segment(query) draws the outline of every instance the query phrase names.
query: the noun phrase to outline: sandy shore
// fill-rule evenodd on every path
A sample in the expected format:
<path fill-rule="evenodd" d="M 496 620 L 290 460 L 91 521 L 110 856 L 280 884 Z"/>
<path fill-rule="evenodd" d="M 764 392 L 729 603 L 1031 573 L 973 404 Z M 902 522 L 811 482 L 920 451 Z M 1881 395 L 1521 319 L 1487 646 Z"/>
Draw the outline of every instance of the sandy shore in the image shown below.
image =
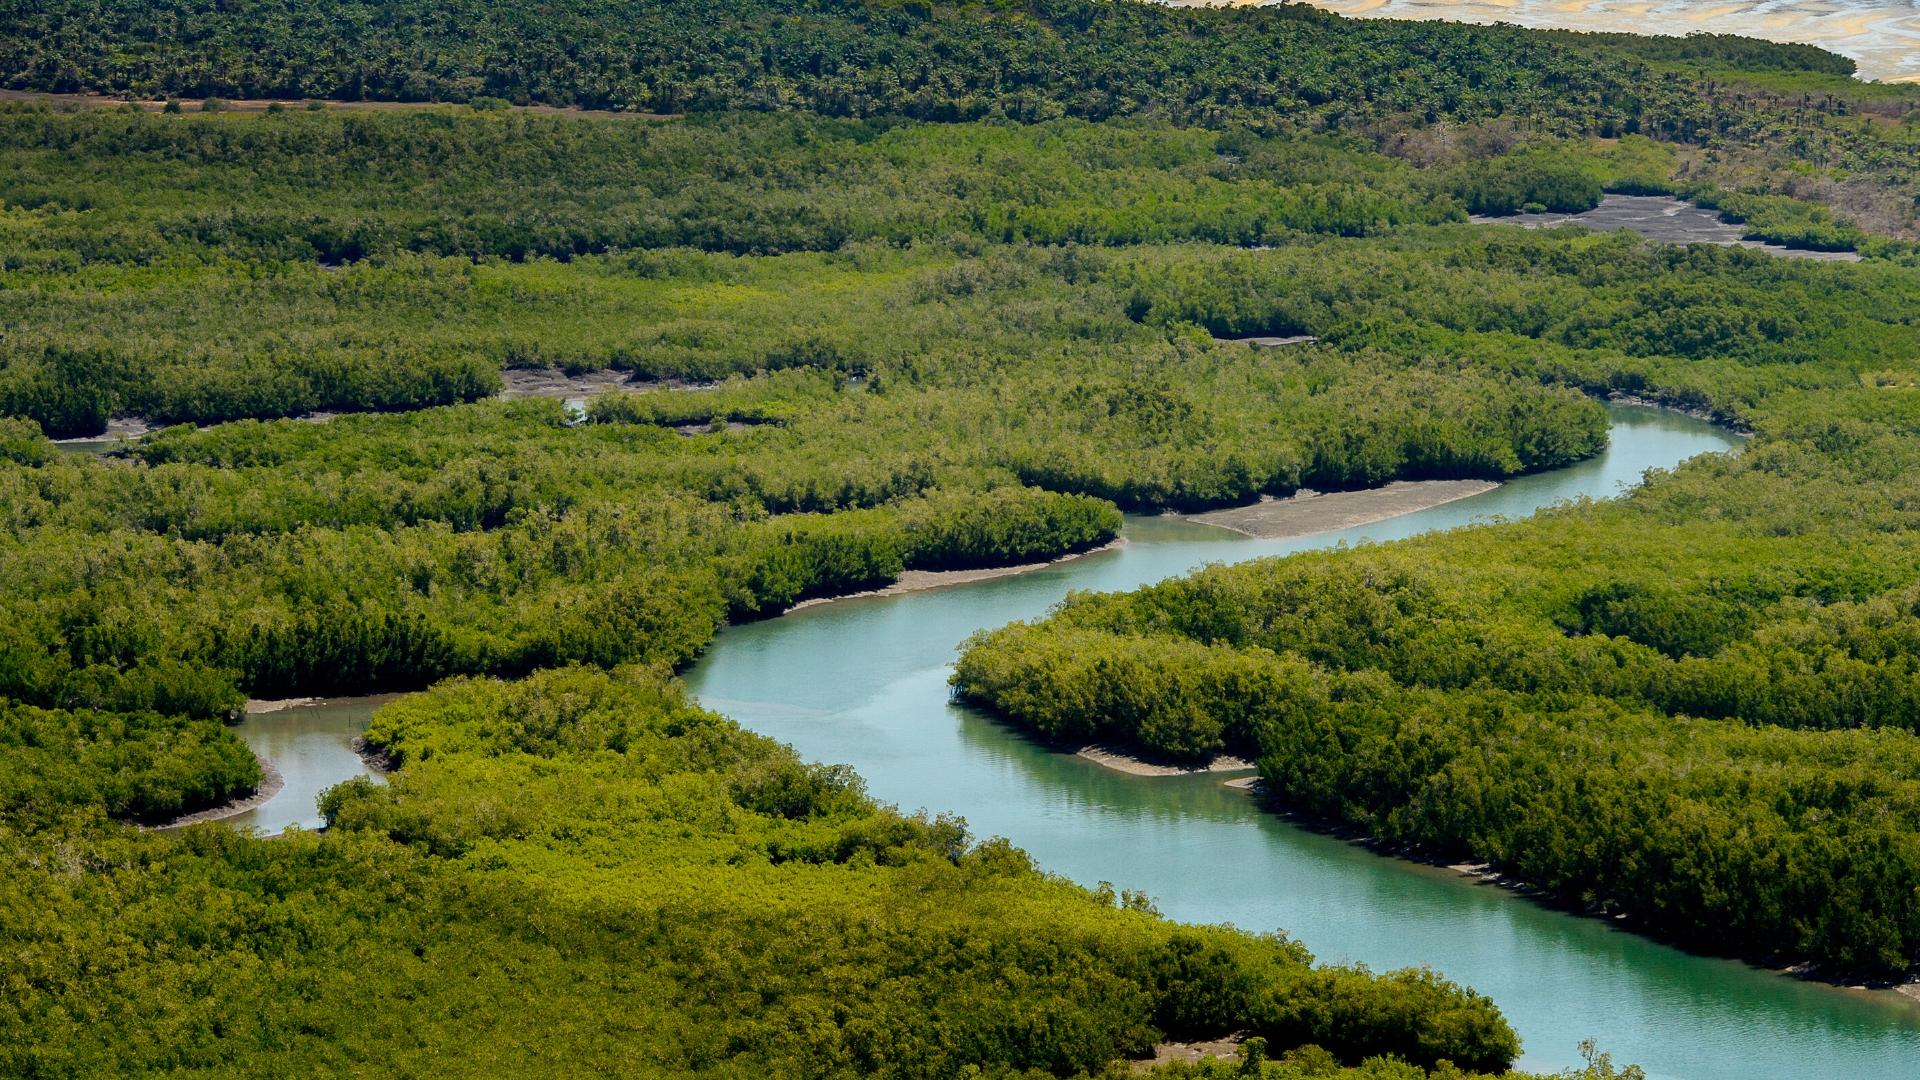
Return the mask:
<path fill-rule="evenodd" d="M 1242 344 L 1257 348 L 1269 348 L 1318 342 L 1318 337 L 1311 335 L 1293 335 L 1289 336 L 1255 336 L 1239 338 L 1213 338 L 1216 344 Z"/>
<path fill-rule="evenodd" d="M 1152 1058 L 1132 1060 L 1128 1063 L 1131 1071 L 1137 1074 L 1147 1074 L 1160 1067 L 1176 1062 L 1194 1063 L 1208 1057 L 1233 1059 L 1238 1057 L 1244 1035 L 1234 1034 L 1218 1040 L 1203 1042 L 1167 1042 L 1156 1045 Z"/>
<path fill-rule="evenodd" d="M 1203 765 L 1182 765 L 1155 763 L 1111 746 L 1090 745 L 1077 750 L 1075 755 L 1112 770 L 1134 776 L 1159 777 L 1245 771 L 1255 769 L 1254 764 L 1244 759 L 1229 755 L 1219 755 Z"/>
<path fill-rule="evenodd" d="M 216 821 L 234 817 L 263 805 L 277 795 L 284 785 L 284 778 L 276 766 L 268 759 L 256 754 L 263 776 L 262 782 L 252 794 L 212 808 L 181 816 L 152 828 L 164 830 L 178 828 L 198 823 Z"/>
<path fill-rule="evenodd" d="M 290 709 L 307 707 L 320 704 L 323 699 L 312 697 L 298 697 L 285 699 L 248 699 L 242 710 L 247 714 L 269 714 Z"/>
<path fill-rule="evenodd" d="M 1257 504 L 1185 516 L 1187 521 L 1223 528 L 1262 539 L 1295 537 L 1365 525 L 1441 505 L 1498 488 L 1497 482 L 1481 480 L 1433 480 L 1429 481 L 1396 481 L 1375 489 L 1324 494 L 1303 490 L 1285 499 L 1266 498 Z"/>
<path fill-rule="evenodd" d="M 1125 543 L 1124 539 L 1117 539 L 1092 549 L 1063 556 L 1053 560 L 1011 566 L 966 570 L 938 571 L 910 570 L 903 572 L 898 580 L 882 588 L 800 601 L 788 608 L 789 612 L 855 598 L 892 596 L 984 581 L 1031 572 L 1074 559 L 1117 548 Z"/>
<path fill-rule="evenodd" d="M 1307 0 L 1315 6 L 1349 16 L 1404 19 L 1439 19 L 1476 23 L 1504 22 L 1528 27 L 1681 36 L 1696 32 L 1736 34 L 1772 40 L 1810 43 L 1856 59 L 1860 78 L 1907 82 L 1920 77 L 1920 12 L 1904 0 L 1851 0 L 1843 6 L 1823 0 L 1753 0 L 1705 5 L 1684 0 Z M 1238 5 L 1262 0 L 1230 0 Z M 1171 0 L 1189 5 L 1202 0 Z"/>

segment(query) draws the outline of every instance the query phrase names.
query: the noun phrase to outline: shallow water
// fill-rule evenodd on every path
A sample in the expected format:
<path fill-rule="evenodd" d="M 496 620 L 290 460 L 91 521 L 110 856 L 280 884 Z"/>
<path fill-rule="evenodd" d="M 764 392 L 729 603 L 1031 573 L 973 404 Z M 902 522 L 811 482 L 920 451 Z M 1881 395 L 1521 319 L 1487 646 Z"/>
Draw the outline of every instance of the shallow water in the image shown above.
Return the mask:
<path fill-rule="evenodd" d="M 1743 239 L 1743 227 L 1722 221 L 1718 213 L 1670 196 L 1639 196 L 1607 194 L 1595 209 L 1576 213 L 1534 213 L 1499 216 L 1475 216 L 1472 221 L 1483 224 L 1514 224 L 1532 228 L 1549 228 L 1566 224 L 1577 224 L 1596 231 L 1632 231 L 1650 239 L 1667 243 L 1749 247 L 1785 257 L 1827 261 L 1857 262 L 1862 257 L 1854 252 L 1832 252 L 1790 248 L 1775 244 Z"/>
<path fill-rule="evenodd" d="M 1290 825 L 1213 777 L 1137 778 L 1037 747 L 1001 724 L 949 701 L 946 679 L 958 644 L 973 631 L 1042 615 L 1071 589 L 1123 589 L 1162 579 L 1210 561 L 1235 561 L 1368 539 L 1387 540 L 1496 515 L 1519 516 L 1568 497 L 1613 495 L 1651 469 L 1738 444 L 1731 434 L 1672 412 L 1614 406 L 1614 447 L 1602 458 L 1402 518 L 1320 536 L 1264 541 L 1167 518 L 1131 518 L 1125 546 L 1016 577 L 903 596 L 843 600 L 725 631 L 686 678 L 704 704 L 794 746 L 808 759 L 851 763 L 881 800 L 965 815 L 976 835 L 1007 835 L 1043 866 L 1080 882 L 1145 890 L 1171 918 L 1291 932 L 1324 960 L 1362 962 L 1382 969 L 1425 963 L 1494 997 L 1526 1041 L 1525 1067 L 1555 1070 L 1576 1064 L 1575 1044 L 1591 1036 L 1624 1061 L 1640 1062 L 1653 1077 L 1719 1078 L 1912 1076 L 1920 1059 L 1920 1006 L 1893 995 L 1861 993 L 1801 982 L 1733 962 L 1693 957 L 1593 920 L 1556 912 L 1456 874 L 1393 859 Z"/>
<path fill-rule="evenodd" d="M 264 713 L 249 713 L 234 730 L 256 754 L 273 763 L 283 776 L 283 787 L 268 801 L 241 814 L 223 820 L 234 827 L 272 836 L 292 826 L 315 830 L 323 825 L 316 803 L 323 790 L 357 775 L 381 779 L 354 751 L 352 742 L 366 730 L 373 711 L 393 695 L 328 700 Z"/>
<path fill-rule="evenodd" d="M 1171 918 L 1291 932 L 1324 960 L 1364 962 L 1380 969 L 1425 963 L 1494 997 L 1526 1041 L 1525 1067 L 1553 1070 L 1574 1065 L 1577 1041 L 1589 1037 L 1658 1078 L 1902 1077 L 1920 1060 L 1920 1006 L 1892 995 L 1851 992 L 1795 980 L 1729 961 L 1692 957 L 1596 921 L 1553 911 L 1451 872 L 1392 859 L 1286 823 L 1211 776 L 1139 779 L 1036 746 L 1001 724 L 949 702 L 946 681 L 957 646 L 972 631 L 1041 615 L 1071 589 L 1123 589 L 1178 574 L 1209 561 L 1229 562 L 1368 539 L 1388 540 L 1497 515 L 1520 516 L 1565 498 L 1615 495 L 1650 469 L 1739 444 L 1728 432 L 1671 412 L 1612 405 L 1614 445 L 1605 456 L 1564 470 L 1516 480 L 1489 493 L 1385 522 L 1318 536 L 1265 541 L 1165 517 L 1129 518 L 1127 545 L 1020 576 L 895 597 L 849 599 L 724 631 L 687 680 L 705 704 L 818 760 L 852 763 L 882 800 L 966 815 L 976 835 L 1008 835 L 1048 869 L 1078 881 L 1145 890 Z M 354 698 L 248 717 L 238 730 L 251 747 L 281 765 L 286 784 L 273 801 L 229 822 L 264 832 L 320 824 L 313 803 L 326 786 L 369 771 L 350 748 L 377 702 Z"/>

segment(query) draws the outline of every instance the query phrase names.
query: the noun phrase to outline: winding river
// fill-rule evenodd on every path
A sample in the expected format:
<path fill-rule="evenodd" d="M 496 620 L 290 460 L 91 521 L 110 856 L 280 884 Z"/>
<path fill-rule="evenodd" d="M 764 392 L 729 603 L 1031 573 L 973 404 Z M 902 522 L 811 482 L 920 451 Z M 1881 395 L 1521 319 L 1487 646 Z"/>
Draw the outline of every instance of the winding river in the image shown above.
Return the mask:
<path fill-rule="evenodd" d="M 724 631 L 686 678 L 703 704 L 796 747 L 807 759 L 851 763 L 881 800 L 965 815 L 976 836 L 1007 835 L 1049 869 L 1083 883 L 1145 890 L 1171 918 L 1289 932 L 1326 961 L 1363 962 L 1380 970 L 1424 963 L 1495 998 L 1526 1042 L 1522 1067 L 1551 1070 L 1576 1064 L 1576 1043 L 1591 1036 L 1622 1061 L 1641 1063 L 1651 1076 L 1695 1080 L 1912 1076 L 1920 1062 L 1920 1005 L 1901 997 L 1806 983 L 1733 962 L 1691 956 L 1592 920 L 1554 911 L 1448 871 L 1400 861 L 1291 825 L 1213 776 L 1136 777 L 1038 747 L 999 723 L 949 701 L 946 680 L 957 645 L 973 631 L 1042 615 L 1071 589 L 1128 589 L 1201 566 L 1449 528 L 1494 515 L 1521 516 L 1566 498 L 1615 495 L 1650 469 L 1737 445 L 1736 437 L 1703 422 L 1662 410 L 1612 405 L 1613 443 L 1602 458 L 1516 481 L 1481 495 L 1357 529 L 1282 540 L 1259 540 L 1170 518 L 1129 518 L 1124 546 L 1017 576 L 905 595 L 847 599 Z M 344 744 L 366 719 L 343 702 L 249 718 L 241 733 L 263 754 L 281 761 L 287 786 L 246 825 L 316 824 L 312 803 L 320 787 L 363 769 Z M 304 745 L 307 761 L 332 760 L 342 771 L 286 768 L 279 743 L 311 725 L 331 733 Z"/>

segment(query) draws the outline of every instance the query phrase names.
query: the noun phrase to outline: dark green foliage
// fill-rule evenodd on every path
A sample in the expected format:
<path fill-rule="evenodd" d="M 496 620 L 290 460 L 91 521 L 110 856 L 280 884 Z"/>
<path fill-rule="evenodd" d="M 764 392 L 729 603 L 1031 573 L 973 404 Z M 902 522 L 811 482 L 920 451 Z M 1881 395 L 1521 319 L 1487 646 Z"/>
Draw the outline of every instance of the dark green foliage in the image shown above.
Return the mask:
<path fill-rule="evenodd" d="M 244 744 L 216 722 L 164 716 L 150 712 L 52 711 L 10 704 L 0 711 L 0 814 L 16 826 L 55 820 L 77 808 L 96 809 L 114 817 L 159 821 L 214 806 L 252 790 L 263 779 L 258 762 Z"/>
<path fill-rule="evenodd" d="M 842 115 L 904 115 L 933 120 L 971 119 L 992 113 L 1030 121 L 1064 113 L 1098 119 L 1172 105 L 1192 118 L 1263 109 L 1306 113 L 1431 111 L 1459 119 L 1583 108 L 1622 124 L 1639 122 L 1641 109 L 1685 107 L 1645 73 L 1639 58 L 1703 58 L 1725 63 L 1829 71 L 1846 61 L 1818 50 L 1738 39 L 1664 48 L 1612 37 L 1549 36 L 1514 29 L 1343 20 L 1303 7 L 1216 11 L 1062 0 L 1016 8 L 884 3 L 795 4 L 775 0 L 722 4 L 694 0 L 574 0 L 533 9 L 485 0 L 433 5 L 335 0 L 310 4 L 182 5 L 163 0 L 102 5 L 92 0 L 64 0 L 10 11 L 0 26 L 0 75 L 13 87 L 66 91 L 84 88 L 157 95 L 471 101 L 486 98 L 670 112 L 793 106 Z M 1178 71 L 1189 86 L 1173 94 L 1159 75 Z"/>
<path fill-rule="evenodd" d="M 1551 151 L 1507 156 L 1464 167 L 1454 183 L 1454 191 L 1472 213 L 1495 215 L 1544 211 L 1575 213 L 1595 208 L 1602 197 L 1602 180 L 1580 156 Z"/>
<path fill-rule="evenodd" d="M 1166 1036 L 1263 1039 L 1269 1075 L 1502 1070 L 1517 1041 L 1489 1002 L 1428 973 L 1315 968 L 1298 945 L 1226 929 L 1182 927 L 1044 875 L 1003 840 L 974 843 L 962 822 L 874 805 L 847 770 L 806 764 L 693 705 L 669 676 L 722 623 L 864 588 L 904 572 L 1031 562 L 1105 543 L 1119 525 L 1116 507 L 1198 507 L 1399 477 L 1506 477 L 1590 457 L 1604 444 L 1602 412 L 1576 391 L 1630 390 L 1737 416 L 1763 433 L 1739 463 L 1694 467 L 1620 506 L 1416 544 L 1209 574 L 1123 599 L 1079 597 L 1046 625 L 980 638 L 961 661 L 960 684 L 1059 739 L 1132 738 L 1171 758 L 1256 752 L 1279 797 L 1388 841 L 1490 861 L 1660 933 L 1886 972 L 1912 960 L 1918 560 L 1901 483 L 1919 464 L 1911 278 L 1892 258 L 1864 267 L 1788 265 L 1737 251 L 1655 249 L 1630 238 L 1472 229 L 1467 209 L 1579 208 L 1605 190 L 1665 190 L 1676 153 L 1644 138 L 1708 143 L 1733 159 L 1786 143 L 1899 194 L 1912 149 L 1816 110 L 1731 103 L 1664 65 L 1745 64 L 1780 77 L 1826 78 L 1825 54 L 1717 39 L 1687 49 L 1531 34 L 1512 28 L 1355 23 L 1292 6 L 1229 13 L 1129 4 L 19 4 L 0 13 L 0 76 L 10 87 L 462 101 L 474 109 L 248 115 L 0 112 L 0 413 L 90 435 L 117 414 L 183 424 L 105 458 L 63 458 L 21 419 L 0 428 L 0 1074 L 353 1072 L 945 1076 L 1104 1073 Z M 460 677 L 387 708 L 369 733 L 401 767 L 388 784 L 342 784 L 325 795 L 328 835 L 144 835 L 103 819 L 166 815 L 247 790 L 255 762 L 212 720 L 243 695 L 415 688 Z M 503 371 L 612 369 L 656 382 L 596 397 L 586 423 L 555 401 L 489 402 Z M 1718 204 L 1813 244 L 1861 243 L 1840 220 L 1770 200 L 1759 184 Z M 577 104 L 711 114 L 680 121 L 565 118 L 500 105 Z M 1321 342 L 1272 352 L 1210 338 L 1310 332 Z"/>

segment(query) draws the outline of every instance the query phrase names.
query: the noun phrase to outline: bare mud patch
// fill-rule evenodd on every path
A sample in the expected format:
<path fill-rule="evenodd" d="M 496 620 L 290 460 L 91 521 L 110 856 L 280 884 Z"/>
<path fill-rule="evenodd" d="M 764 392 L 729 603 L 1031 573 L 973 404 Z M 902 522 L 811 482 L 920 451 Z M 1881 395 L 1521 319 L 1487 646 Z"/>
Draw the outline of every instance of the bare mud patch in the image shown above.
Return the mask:
<path fill-rule="evenodd" d="M 1098 547 L 1046 561 L 999 567 L 942 571 L 910 570 L 903 572 L 896 581 L 882 588 L 800 601 L 788 608 L 789 612 L 856 598 L 892 596 L 984 581 L 1031 572 L 1074 559 L 1117 548 L 1125 543 L 1124 539 L 1116 539 Z"/>
<path fill-rule="evenodd" d="M 1133 776 L 1160 777 L 1248 771 L 1256 767 L 1253 763 L 1236 756 L 1221 754 L 1203 764 L 1189 765 L 1161 763 L 1151 761 L 1117 747 L 1096 744 L 1083 747 L 1074 752 L 1078 756 L 1112 770 Z"/>
<path fill-rule="evenodd" d="M 1484 480 L 1431 480 L 1427 481 L 1396 481 L 1375 489 L 1321 494 L 1304 489 L 1285 499 L 1266 498 L 1252 505 L 1184 516 L 1187 521 L 1223 528 L 1262 539 L 1278 539 L 1316 534 L 1370 524 L 1477 495 L 1500 486 L 1496 482 Z"/>
<path fill-rule="evenodd" d="M 1744 238 L 1744 227 L 1722 221 L 1718 213 L 1668 196 L 1606 195 L 1596 209 L 1578 213 L 1539 213 L 1496 216 L 1476 215 L 1469 220 L 1477 224 L 1511 224 L 1529 228 L 1551 228 L 1572 223 L 1597 231 L 1631 231 L 1654 241 L 1686 245 L 1701 244 L 1759 249 L 1778 256 L 1823 261 L 1857 262 L 1862 258 L 1857 252 L 1798 249 Z"/>

